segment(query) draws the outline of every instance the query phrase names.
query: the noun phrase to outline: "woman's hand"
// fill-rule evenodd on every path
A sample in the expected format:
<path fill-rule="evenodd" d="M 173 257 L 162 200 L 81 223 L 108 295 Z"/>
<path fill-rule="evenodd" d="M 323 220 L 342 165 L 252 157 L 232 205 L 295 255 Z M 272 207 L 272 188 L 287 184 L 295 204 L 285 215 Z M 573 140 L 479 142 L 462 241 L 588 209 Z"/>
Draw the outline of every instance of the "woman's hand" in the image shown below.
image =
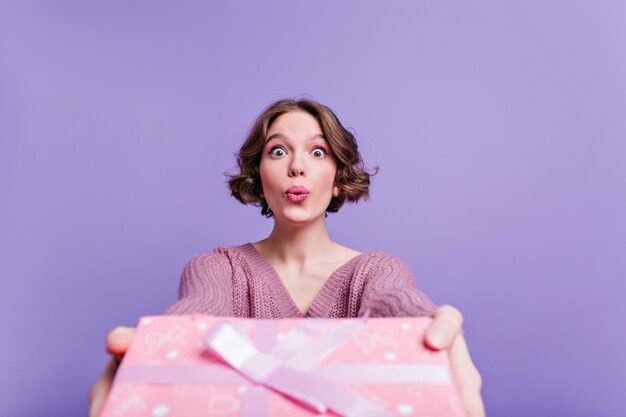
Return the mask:
<path fill-rule="evenodd" d="M 485 411 L 481 395 L 482 379 L 470 356 L 461 328 L 463 319 L 461 313 L 452 306 L 445 305 L 438 308 L 433 316 L 434 320 L 427 331 L 425 339 L 426 346 L 436 350 L 448 349 L 452 370 L 459 389 L 461 398 L 468 417 L 485 417 Z"/>
<path fill-rule="evenodd" d="M 98 417 L 111 388 L 113 379 L 117 370 L 120 359 L 124 355 L 131 345 L 134 333 L 134 328 L 122 327 L 117 327 L 108 334 L 106 342 L 106 351 L 113 356 L 109 360 L 98 379 L 94 384 L 89 394 L 89 400 L 90 404 L 89 413 L 89 417 Z"/>

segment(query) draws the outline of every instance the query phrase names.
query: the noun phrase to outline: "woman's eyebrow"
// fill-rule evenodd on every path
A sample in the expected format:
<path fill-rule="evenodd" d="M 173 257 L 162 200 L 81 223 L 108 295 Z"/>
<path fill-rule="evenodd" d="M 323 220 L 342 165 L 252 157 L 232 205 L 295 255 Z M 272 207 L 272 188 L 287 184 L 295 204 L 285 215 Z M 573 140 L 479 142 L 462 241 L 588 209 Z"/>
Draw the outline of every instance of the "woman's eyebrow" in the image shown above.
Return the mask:
<path fill-rule="evenodd" d="M 266 143 L 274 139 L 280 139 L 285 140 L 287 139 L 286 136 L 281 133 L 275 133 L 265 139 L 265 143 Z"/>
<path fill-rule="evenodd" d="M 271 135 L 265 139 L 265 143 L 266 143 L 274 139 L 277 139 L 288 140 L 288 139 L 284 134 L 280 133 L 276 133 Z M 321 134 L 314 134 L 308 138 L 309 141 L 319 139 L 326 140 L 325 136 Z"/>

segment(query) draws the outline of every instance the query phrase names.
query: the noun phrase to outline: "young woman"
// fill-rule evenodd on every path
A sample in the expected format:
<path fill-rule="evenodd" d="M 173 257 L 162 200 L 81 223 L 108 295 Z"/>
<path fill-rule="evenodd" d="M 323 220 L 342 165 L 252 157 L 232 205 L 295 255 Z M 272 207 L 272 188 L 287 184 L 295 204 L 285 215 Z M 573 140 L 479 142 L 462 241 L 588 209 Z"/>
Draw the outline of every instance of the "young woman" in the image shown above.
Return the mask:
<path fill-rule="evenodd" d="M 273 231 L 265 240 L 234 247 L 221 247 L 191 259 L 185 267 L 181 278 L 179 301 L 167 310 L 168 314 L 202 313 L 211 315 L 274 319 L 289 318 L 358 317 L 368 312 L 371 317 L 430 316 L 435 317 L 424 342 L 434 349 L 449 348 L 453 369 L 469 416 L 484 416 L 484 410 L 480 394 L 480 375 L 473 365 L 461 332 L 461 314 L 449 305 L 438 308 L 416 288 L 413 274 L 404 262 L 381 251 L 361 253 L 332 241 L 326 226 L 327 212 L 337 212 L 346 201 L 355 202 L 368 196 L 370 174 L 364 168 L 354 136 L 342 126 L 335 114 L 327 107 L 311 100 L 281 100 L 268 107 L 257 119 L 238 155 L 239 173 L 231 177 L 229 183 L 232 195 L 243 203 L 261 206 L 261 214 L 274 219 Z M 92 389 L 90 416 L 96 416 L 109 389 L 117 362 L 114 357 Z M 118 328 L 108 336 L 107 350 L 118 357 L 126 351 L 132 339 L 132 329 Z"/>

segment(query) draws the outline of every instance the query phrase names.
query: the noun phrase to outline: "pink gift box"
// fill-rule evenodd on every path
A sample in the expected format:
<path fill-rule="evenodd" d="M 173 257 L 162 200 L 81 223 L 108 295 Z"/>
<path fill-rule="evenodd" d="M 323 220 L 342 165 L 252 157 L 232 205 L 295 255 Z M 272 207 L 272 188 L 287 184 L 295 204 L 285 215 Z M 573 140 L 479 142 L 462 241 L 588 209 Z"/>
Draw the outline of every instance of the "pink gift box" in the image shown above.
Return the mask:
<path fill-rule="evenodd" d="M 433 352 L 423 345 L 423 337 L 431 318 L 316 319 L 262 320 L 193 315 L 189 316 L 153 316 L 140 318 L 132 346 L 123 359 L 101 417 L 175 417 L 216 416 L 227 417 L 272 416 L 307 417 L 312 415 L 368 417 L 379 416 L 461 417 L 465 414 L 450 372 L 447 351 Z"/>

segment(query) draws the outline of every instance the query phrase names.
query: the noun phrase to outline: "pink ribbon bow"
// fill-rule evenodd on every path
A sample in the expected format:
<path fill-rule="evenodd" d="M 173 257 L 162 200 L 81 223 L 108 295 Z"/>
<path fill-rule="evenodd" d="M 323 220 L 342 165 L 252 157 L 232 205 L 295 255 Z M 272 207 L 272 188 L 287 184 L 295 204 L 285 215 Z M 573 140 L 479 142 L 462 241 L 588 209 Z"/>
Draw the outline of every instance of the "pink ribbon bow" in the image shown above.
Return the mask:
<path fill-rule="evenodd" d="M 340 415 L 348 417 L 391 417 L 395 415 L 376 404 L 366 400 L 353 392 L 326 379 L 301 369 L 311 367 L 312 362 L 318 362 L 349 340 L 364 326 L 360 320 L 350 320 L 342 323 L 313 343 L 307 344 L 309 348 L 299 349 L 300 345 L 310 339 L 312 334 L 303 327 L 294 329 L 285 340 L 274 349 L 277 354 L 259 352 L 251 341 L 228 324 L 223 322 L 215 325 L 205 338 L 205 343 L 213 353 L 255 385 L 264 387 L 288 397 L 302 406 L 317 414 L 325 413 L 330 409 Z M 258 410 L 257 407 L 249 408 Z"/>

